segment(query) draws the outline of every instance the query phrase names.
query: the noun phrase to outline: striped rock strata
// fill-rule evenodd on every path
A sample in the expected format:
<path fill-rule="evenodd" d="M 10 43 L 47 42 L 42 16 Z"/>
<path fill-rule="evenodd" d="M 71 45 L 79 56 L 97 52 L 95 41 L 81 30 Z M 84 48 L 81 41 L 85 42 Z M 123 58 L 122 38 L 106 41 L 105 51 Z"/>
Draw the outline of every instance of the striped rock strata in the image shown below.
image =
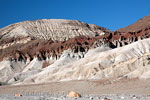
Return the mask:
<path fill-rule="evenodd" d="M 146 72 L 140 70 L 146 70 L 149 65 L 149 54 L 149 47 L 150 27 L 146 26 L 142 27 L 138 30 L 122 32 L 118 31 L 112 32 L 104 28 L 91 24 L 87 24 L 79 21 L 65 20 L 47 19 L 42 20 L 32 21 L 27 21 L 14 24 L 8 26 L 0 29 L 0 84 L 17 84 L 38 83 L 47 82 L 68 80 L 89 79 L 94 79 L 127 77 L 130 78 L 134 77 L 143 78 L 148 78 Z"/>

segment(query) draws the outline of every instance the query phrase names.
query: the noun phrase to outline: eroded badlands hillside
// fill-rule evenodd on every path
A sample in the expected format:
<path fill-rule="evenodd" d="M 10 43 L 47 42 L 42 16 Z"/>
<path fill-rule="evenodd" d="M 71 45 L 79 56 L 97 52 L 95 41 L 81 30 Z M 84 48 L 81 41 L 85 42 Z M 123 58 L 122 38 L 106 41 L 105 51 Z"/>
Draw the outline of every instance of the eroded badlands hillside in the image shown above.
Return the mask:
<path fill-rule="evenodd" d="M 150 19 L 149 15 L 132 25 L 131 25 L 130 29 L 126 28 L 113 32 L 105 28 L 97 26 L 93 24 L 88 24 L 78 21 L 71 20 L 53 19 L 48 19 L 32 21 L 27 21 L 14 24 L 8 26 L 0 29 L 0 81 L 1 85 L 8 84 L 21 84 L 38 83 L 71 80 L 97 79 L 110 78 L 118 79 L 123 78 L 143 78 L 148 79 L 150 75 L 149 64 L 150 58 L 150 28 L 148 19 Z M 129 30 L 133 28 L 135 30 Z"/>
<path fill-rule="evenodd" d="M 145 17 L 140 19 L 135 23 L 128 26 L 124 28 L 119 29 L 118 31 L 123 32 L 131 32 L 132 30 L 132 32 L 140 30 L 146 28 L 148 26 L 150 26 L 150 15 L 146 16 Z"/>

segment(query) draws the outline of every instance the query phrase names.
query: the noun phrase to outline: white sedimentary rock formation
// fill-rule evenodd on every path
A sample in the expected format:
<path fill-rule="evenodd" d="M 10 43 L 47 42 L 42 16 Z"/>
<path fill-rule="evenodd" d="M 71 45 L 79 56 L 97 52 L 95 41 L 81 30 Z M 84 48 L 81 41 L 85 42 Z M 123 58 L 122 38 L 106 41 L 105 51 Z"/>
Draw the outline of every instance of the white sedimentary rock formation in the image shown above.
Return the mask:
<path fill-rule="evenodd" d="M 62 41 L 67 40 L 76 36 L 87 36 L 94 37 L 96 35 L 102 35 L 106 33 L 104 32 L 108 32 L 110 31 L 106 29 L 95 25 L 93 24 L 86 24 L 86 23 L 75 20 L 56 19 L 55 19 L 41 19 L 43 20 L 27 21 L 26 21 L 10 25 L 4 28 L 0 29 L 0 38 L 4 38 L 25 37 L 29 36 L 29 37 L 42 39 L 49 40 L 49 39 L 56 40 L 60 40 Z"/>
<path fill-rule="evenodd" d="M 94 79 L 113 78 L 139 78 L 150 78 L 149 76 L 150 68 L 149 64 L 150 62 L 150 39 L 146 39 L 131 44 L 126 46 L 102 52 L 99 50 L 92 50 L 96 52 L 97 53 L 94 53 L 90 51 L 86 57 L 79 60 L 75 60 L 70 58 L 70 56 L 63 56 L 53 64 L 49 66 L 46 68 L 42 69 L 42 71 L 36 74 L 24 78 L 22 82 L 17 84 L 22 84 L 22 83 L 26 84 L 31 83 L 38 83 L 47 82 L 72 80 L 89 79 Z M 92 53 L 92 56 L 88 57 L 90 52 Z M 14 83 L 16 82 L 11 82 Z"/>

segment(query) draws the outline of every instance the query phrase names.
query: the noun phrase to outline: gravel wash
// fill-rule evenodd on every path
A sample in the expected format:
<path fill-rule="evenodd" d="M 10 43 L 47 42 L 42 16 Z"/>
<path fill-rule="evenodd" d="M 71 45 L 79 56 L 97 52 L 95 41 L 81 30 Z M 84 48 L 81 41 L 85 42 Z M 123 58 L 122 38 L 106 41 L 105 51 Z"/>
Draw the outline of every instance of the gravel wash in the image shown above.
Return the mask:
<path fill-rule="evenodd" d="M 143 95 L 127 94 L 114 94 L 98 95 L 83 95 L 83 96 L 79 98 L 73 97 L 72 98 L 68 97 L 65 95 L 52 94 L 44 93 L 22 93 L 24 94 L 20 94 L 20 96 L 15 96 L 15 94 L 0 94 L 0 100 L 150 100 L 150 95 Z"/>

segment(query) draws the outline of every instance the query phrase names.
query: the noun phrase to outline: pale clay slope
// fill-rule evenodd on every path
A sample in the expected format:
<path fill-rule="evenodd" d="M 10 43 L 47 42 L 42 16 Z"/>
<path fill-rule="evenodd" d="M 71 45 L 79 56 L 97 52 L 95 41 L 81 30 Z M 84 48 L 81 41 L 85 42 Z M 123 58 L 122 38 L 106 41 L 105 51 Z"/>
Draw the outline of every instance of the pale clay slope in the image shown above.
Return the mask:
<path fill-rule="evenodd" d="M 18 37 L 29 37 L 27 36 L 34 38 L 46 39 L 59 40 L 64 41 L 62 40 L 67 40 L 76 36 L 83 36 L 81 35 L 93 37 L 97 34 L 101 35 L 106 34 L 99 28 L 102 28 L 93 24 L 86 24 L 86 23 L 75 20 L 56 19 L 41 19 L 43 20 L 27 21 L 26 21 L 10 25 L 1 29 L 0 30 L 0 38 L 8 38 L 13 37 L 11 38 Z"/>
<path fill-rule="evenodd" d="M 88 54 L 85 58 L 78 60 L 70 59 L 69 56 L 62 57 L 61 59 L 57 61 L 53 64 L 44 69 L 39 73 L 27 78 L 22 82 L 18 84 L 40 83 L 44 82 L 61 81 L 75 80 L 88 79 L 94 79 L 113 78 L 117 78 L 115 79 L 122 78 L 150 78 L 150 65 L 149 67 L 150 59 L 150 39 L 145 39 L 120 48 L 115 49 L 102 52 L 98 52 L 92 56 L 88 56 Z"/>
<path fill-rule="evenodd" d="M 27 64 L 23 62 L 19 62 L 15 63 L 15 62 L 4 61 L 0 62 L 0 64 L 5 67 L 1 67 L 0 72 L 0 76 L 5 76 L 0 78 L 0 81 L 5 83 L 6 81 L 10 84 L 19 84 L 40 83 L 46 82 L 63 81 L 74 80 L 91 79 L 95 79 L 112 78 L 116 79 L 125 78 L 140 78 L 145 79 L 150 78 L 150 39 L 144 39 L 123 47 L 118 48 L 110 50 L 109 49 L 108 47 L 101 47 L 91 50 L 87 53 L 86 52 L 85 58 L 79 59 L 71 58 L 70 55 L 73 54 L 69 51 L 65 51 L 62 55 L 61 58 L 53 63 L 49 66 L 43 69 L 42 68 L 42 61 L 38 61 L 35 57 L 34 60 Z M 6 72 L 7 70 L 7 75 L 3 73 L 4 71 Z M 12 67 L 15 66 L 15 69 L 10 67 Z M 48 60 L 51 61 L 53 60 Z"/>

